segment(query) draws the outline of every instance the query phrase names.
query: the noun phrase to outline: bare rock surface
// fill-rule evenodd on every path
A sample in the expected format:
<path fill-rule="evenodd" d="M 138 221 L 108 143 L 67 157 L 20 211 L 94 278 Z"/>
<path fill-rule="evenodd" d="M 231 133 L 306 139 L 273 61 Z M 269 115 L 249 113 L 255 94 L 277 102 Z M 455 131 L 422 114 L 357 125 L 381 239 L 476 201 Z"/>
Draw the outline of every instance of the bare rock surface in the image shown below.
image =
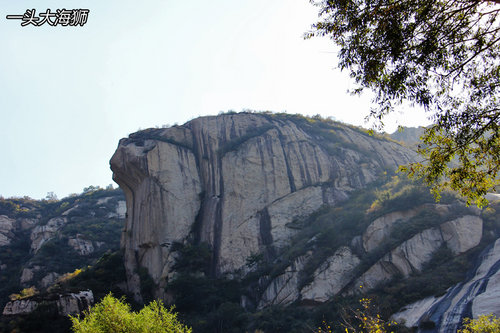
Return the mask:
<path fill-rule="evenodd" d="M 271 305 L 286 305 L 298 299 L 300 294 L 298 289 L 299 281 L 299 274 L 308 258 L 307 255 L 298 258 L 287 268 L 283 274 L 273 279 L 269 284 L 262 296 L 259 308 Z"/>
<path fill-rule="evenodd" d="M 42 278 L 40 283 L 42 288 L 46 288 L 50 286 L 56 282 L 60 276 L 61 275 L 55 272 L 50 272 Z"/>
<path fill-rule="evenodd" d="M 85 291 L 81 291 L 78 293 L 71 293 L 60 295 L 58 300 L 56 302 L 59 314 L 64 316 L 71 315 L 76 315 L 81 313 L 89 308 L 94 302 L 94 297 L 92 291 L 89 290 Z"/>
<path fill-rule="evenodd" d="M 69 238 L 68 241 L 68 245 L 69 245 L 76 251 L 81 255 L 88 255 L 94 252 L 94 246 L 92 241 L 87 240 L 82 237 L 82 235 L 77 234 L 75 238 Z"/>
<path fill-rule="evenodd" d="M 308 300 L 318 302 L 326 302 L 330 297 L 338 294 L 350 281 L 352 279 L 354 270 L 360 262 L 359 258 L 353 254 L 349 247 L 342 247 L 332 256 L 326 260 L 314 274 L 314 279 L 312 283 L 301 290 L 302 300 Z"/>
<path fill-rule="evenodd" d="M 32 230 L 30 238 L 32 243 L 31 244 L 31 248 L 34 253 L 38 252 L 44 243 L 53 238 L 64 224 L 68 222 L 66 217 L 56 217 L 49 220 L 46 225 L 38 225 Z"/>
<path fill-rule="evenodd" d="M 363 235 L 363 244 L 364 248 L 368 253 L 383 243 L 390 234 L 392 230 L 393 225 L 397 222 L 402 221 L 406 221 L 415 216 L 419 212 L 415 209 L 405 211 L 398 211 L 387 214 L 378 218 L 371 223 L 366 230 Z"/>
<path fill-rule="evenodd" d="M 17 315 L 28 314 L 32 312 L 37 306 L 38 305 L 36 301 L 28 299 L 24 300 L 21 300 L 11 301 L 7 303 L 3 310 L 3 315 Z"/>
<path fill-rule="evenodd" d="M 479 244 L 482 236 L 482 231 L 483 225 L 482 220 L 480 217 L 472 215 L 467 215 L 445 223 L 441 225 L 441 231 L 443 236 L 443 240 L 447 243 L 448 248 L 455 254 L 463 253 Z"/>

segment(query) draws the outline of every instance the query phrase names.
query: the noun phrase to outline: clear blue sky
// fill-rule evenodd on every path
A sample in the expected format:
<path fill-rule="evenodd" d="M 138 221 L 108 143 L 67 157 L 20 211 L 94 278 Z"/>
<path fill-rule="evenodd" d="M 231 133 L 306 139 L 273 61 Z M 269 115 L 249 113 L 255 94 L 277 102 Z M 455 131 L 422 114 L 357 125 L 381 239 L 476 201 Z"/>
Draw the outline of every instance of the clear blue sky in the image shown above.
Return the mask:
<path fill-rule="evenodd" d="M 0 0 L 0 195 L 6 197 L 26 195 L 41 199 L 51 190 L 61 198 L 91 185 L 107 186 L 112 183 L 109 161 L 120 139 L 139 129 L 177 123 L 181 124 L 199 116 L 216 114 L 220 111 L 250 109 L 329 116 L 348 123 L 363 125 L 370 105 L 368 96 L 362 98 L 350 96 L 345 92 L 354 85 L 345 74 L 335 69 L 336 59 L 335 49 L 328 39 L 303 40 L 303 34 L 317 18 L 317 9 L 306 0 L 239 0 L 187 1 L 153 0 L 149 1 L 111 0 L 62 1 L 42 0 Z M 88 21 L 83 27 L 21 26 L 21 20 L 7 20 L 5 15 L 22 15 L 31 7 L 38 11 L 85 8 L 90 10 Z M 398 119 L 401 125 L 416 126 L 425 122 L 425 116 L 414 117 L 415 112 Z M 390 119 L 386 131 L 395 130 L 396 120 Z"/>

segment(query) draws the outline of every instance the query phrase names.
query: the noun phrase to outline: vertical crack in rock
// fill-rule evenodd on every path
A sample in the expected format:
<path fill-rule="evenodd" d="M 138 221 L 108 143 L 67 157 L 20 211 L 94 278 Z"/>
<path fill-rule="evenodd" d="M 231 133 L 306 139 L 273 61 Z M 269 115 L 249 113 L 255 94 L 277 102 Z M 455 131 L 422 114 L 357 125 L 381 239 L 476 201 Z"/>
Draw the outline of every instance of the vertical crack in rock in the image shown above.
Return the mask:
<path fill-rule="evenodd" d="M 203 221 L 203 216 L 205 215 L 206 203 L 206 192 L 203 190 L 199 194 L 200 202 L 200 206 L 193 225 L 192 230 L 192 235 L 194 244 L 198 244 L 201 242 L 201 238 Z M 192 128 L 191 124 L 188 125 L 191 131 L 193 146 L 193 151 L 196 163 L 197 172 L 201 183 L 201 188 L 205 189 L 206 185 L 202 170 L 201 171 L 203 160 L 204 152 L 202 151 L 204 147 L 198 143 L 198 140 L 195 134 L 195 132 Z"/>
<path fill-rule="evenodd" d="M 323 175 L 320 160 L 319 162 L 318 154 L 315 148 L 314 150 L 314 156 L 316 163 L 318 175 L 318 179 L 321 179 Z"/>
<path fill-rule="evenodd" d="M 299 143 L 298 148 L 302 162 L 302 163 L 299 164 L 302 165 L 303 163 L 304 169 L 305 179 L 303 180 L 304 186 L 304 187 L 312 184 L 312 179 L 307 163 L 308 159 L 303 150 L 304 149 L 304 145 Z M 301 168 L 301 174 L 302 172 L 302 166 Z M 314 151 L 314 148 L 311 149 Z"/>
<path fill-rule="evenodd" d="M 222 205 L 224 193 L 224 187 L 222 165 L 222 157 L 218 155 L 217 157 L 218 163 L 217 162 L 218 172 L 217 172 L 219 179 L 219 193 L 217 197 L 216 211 L 215 215 L 214 228 L 214 237 L 212 265 L 212 274 L 216 276 L 219 272 L 218 271 L 220 259 L 220 254 L 222 231 L 223 226 L 222 215 Z"/>
<path fill-rule="evenodd" d="M 222 230 L 222 207 L 221 200 L 218 200 L 216 206 L 216 210 L 213 234 L 214 232 L 214 237 L 213 252 L 211 268 L 211 276 L 217 276 L 219 272 L 218 267 L 219 267 L 220 257 L 221 238 Z"/>
<path fill-rule="evenodd" d="M 291 193 L 296 192 L 296 187 L 292 172 L 288 155 L 286 152 L 285 147 L 285 139 L 283 133 L 278 129 L 279 136 L 279 140 L 283 151 L 283 154 L 287 172 L 287 174 L 290 186 L 290 191 L 293 192 Z"/>

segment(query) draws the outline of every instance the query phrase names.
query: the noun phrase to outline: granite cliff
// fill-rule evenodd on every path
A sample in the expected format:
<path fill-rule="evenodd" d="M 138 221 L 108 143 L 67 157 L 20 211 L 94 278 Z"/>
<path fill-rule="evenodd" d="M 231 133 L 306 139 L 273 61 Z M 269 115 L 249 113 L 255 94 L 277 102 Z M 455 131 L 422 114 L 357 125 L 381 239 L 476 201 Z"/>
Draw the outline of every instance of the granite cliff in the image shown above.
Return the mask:
<path fill-rule="evenodd" d="M 274 116 L 266 114 L 228 114 L 215 117 L 198 118 L 183 125 L 165 129 L 154 129 L 136 133 L 121 141 L 111 161 L 115 181 L 120 185 L 126 195 L 128 216 L 122 239 L 128 276 L 129 289 L 139 297 L 139 277 L 136 272 L 139 267 L 145 267 L 161 292 L 171 274 L 175 255 L 170 248 L 174 242 L 185 242 L 189 239 L 210 244 L 214 253 L 211 266 L 212 273 L 218 275 L 244 269 L 247 258 L 256 253 L 264 253 L 269 256 L 289 242 L 295 231 L 287 225 L 298 218 L 312 214 L 324 205 L 334 206 L 349 197 L 349 193 L 374 181 L 383 172 L 416 159 L 413 152 L 395 143 L 371 136 L 362 130 L 331 122 L 322 128 L 321 122 L 298 117 Z"/>

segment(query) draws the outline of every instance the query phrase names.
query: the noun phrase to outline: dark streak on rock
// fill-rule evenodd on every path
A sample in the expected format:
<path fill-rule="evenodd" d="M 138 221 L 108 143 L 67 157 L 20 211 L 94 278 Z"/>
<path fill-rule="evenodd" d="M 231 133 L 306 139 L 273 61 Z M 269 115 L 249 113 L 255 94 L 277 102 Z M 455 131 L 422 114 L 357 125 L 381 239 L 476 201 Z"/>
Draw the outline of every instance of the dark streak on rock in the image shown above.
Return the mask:
<path fill-rule="evenodd" d="M 274 258 L 276 254 L 273 245 L 273 240 L 271 232 L 271 219 L 267 208 L 265 208 L 259 212 L 259 221 L 260 241 L 261 245 L 265 248 L 265 254 L 268 259 Z"/>
<path fill-rule="evenodd" d="M 281 131 L 277 128 L 279 136 L 279 140 L 282 148 L 287 171 L 287 175 L 289 180 L 290 189 L 291 193 L 296 192 L 296 187 L 292 171 L 291 172 L 290 164 L 288 159 L 288 155 L 285 150 L 284 143 L 284 136 Z"/>
<path fill-rule="evenodd" d="M 304 187 L 312 184 L 312 179 L 307 163 L 307 156 L 304 155 L 303 146 L 304 145 L 299 143 L 298 146 L 302 163 L 299 165 L 303 165 L 304 168 L 305 180 L 303 185 Z M 302 172 L 302 167 L 301 169 L 301 174 Z"/>

